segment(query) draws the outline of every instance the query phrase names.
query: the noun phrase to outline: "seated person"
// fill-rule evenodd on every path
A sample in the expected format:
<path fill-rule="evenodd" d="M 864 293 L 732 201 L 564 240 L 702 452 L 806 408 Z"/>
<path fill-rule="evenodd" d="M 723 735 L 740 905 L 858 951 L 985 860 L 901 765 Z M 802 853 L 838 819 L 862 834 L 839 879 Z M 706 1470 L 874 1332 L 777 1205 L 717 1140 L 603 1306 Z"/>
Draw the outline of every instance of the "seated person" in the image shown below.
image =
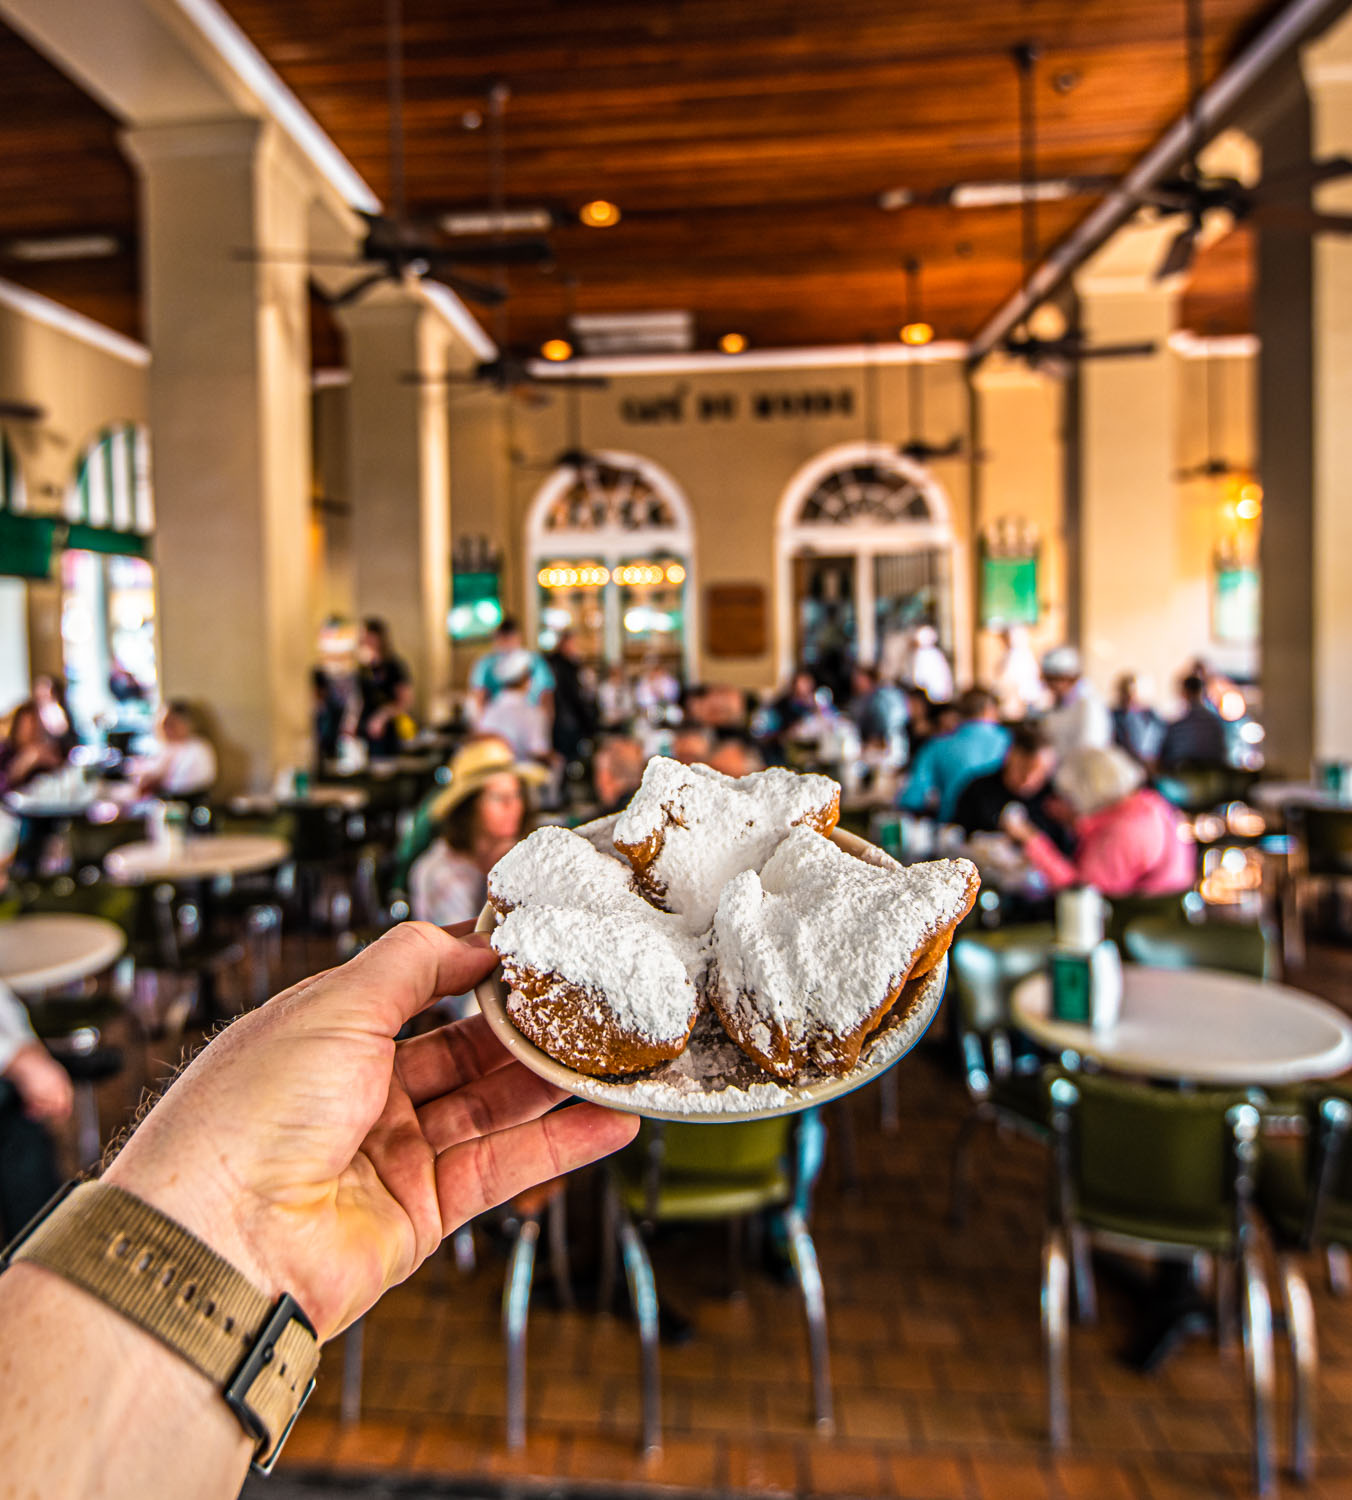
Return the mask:
<path fill-rule="evenodd" d="M 39 777 L 60 769 L 66 759 L 60 747 L 43 725 L 38 704 L 31 699 L 19 704 L 11 715 L 8 731 L 0 745 L 0 796 L 20 790 Z"/>
<path fill-rule="evenodd" d="M 71 1112 L 72 1090 L 67 1072 L 51 1057 L 32 1030 L 25 1008 L 5 985 L 0 982 L 0 1238 L 8 1240 L 33 1217 L 54 1194 L 60 1184 L 54 1149 L 43 1122 L 61 1120 Z"/>
<path fill-rule="evenodd" d="M 1116 703 L 1112 710 L 1114 742 L 1145 765 L 1153 764 L 1158 755 L 1165 728 L 1162 717 L 1140 697 L 1136 675 L 1128 673 L 1118 678 Z"/>
<path fill-rule="evenodd" d="M 990 773 L 1002 765 L 1010 742 L 1010 731 L 998 723 L 995 696 L 982 688 L 973 688 L 963 693 L 956 706 L 958 722 L 955 728 L 928 741 L 913 759 L 909 779 L 898 800 L 898 807 L 915 813 L 935 815 L 943 823 L 952 822 L 960 794 L 974 778 Z"/>
<path fill-rule="evenodd" d="M 136 778 L 137 795 L 168 798 L 197 796 L 208 792 L 217 778 L 217 758 L 210 741 L 197 731 L 191 706 L 183 700 L 174 700 L 165 705 L 160 714 L 157 736 L 160 748 L 140 764 Z"/>
<path fill-rule="evenodd" d="M 1206 679 L 1193 673 L 1185 678 L 1181 684 L 1185 705 L 1184 713 L 1165 728 L 1159 754 L 1159 764 L 1162 768 L 1191 767 L 1223 767 L 1228 764 L 1226 726 L 1208 699 Z"/>
<path fill-rule="evenodd" d="M 670 756 L 683 764 L 707 763 L 714 744 L 714 737 L 710 728 L 697 724 L 684 724 L 676 729 L 672 737 Z"/>
<path fill-rule="evenodd" d="M 756 747 L 743 737 L 734 735 L 720 738 L 703 762 L 726 776 L 738 778 L 764 769 L 764 761 Z"/>
<path fill-rule="evenodd" d="M 552 737 L 550 713 L 534 693 L 534 656 L 524 648 L 516 652 L 503 654 L 496 667 L 497 692 L 479 716 L 477 727 L 480 733 L 499 737 L 510 745 L 518 759 L 547 760 L 552 752 Z"/>
<path fill-rule="evenodd" d="M 1053 890 L 1079 884 L 1089 884 L 1109 898 L 1137 895 L 1166 895 L 1188 891 L 1194 882 L 1196 857 L 1194 844 L 1183 839 L 1181 814 L 1145 784 L 1144 769 L 1120 748 L 1086 747 L 1068 754 L 1052 780 L 1056 793 L 1069 804 L 1075 816 L 1075 848 L 1069 859 L 1016 806 L 1002 816 L 1002 828 L 1022 847 L 1029 864 L 1040 872 Z"/>
<path fill-rule="evenodd" d="M 880 678 L 876 670 L 866 665 L 855 665 L 852 676 L 852 696 L 846 711 L 857 728 L 863 745 L 882 744 L 899 753 L 907 723 L 907 700 L 899 687 Z"/>
<path fill-rule="evenodd" d="M 473 740 L 461 748 L 452 761 L 450 785 L 440 791 L 430 811 L 441 833 L 413 862 L 409 875 L 412 917 L 444 926 L 476 919 L 485 904 L 487 871 L 520 839 L 527 807 L 525 788 L 548 779 L 540 766 L 516 760 L 510 747 L 496 737 Z"/>
<path fill-rule="evenodd" d="M 640 785 L 647 759 L 642 747 L 634 737 L 623 735 L 609 735 L 602 739 L 594 754 L 592 764 L 592 780 L 599 811 L 596 816 L 607 816 L 623 809 Z"/>
<path fill-rule="evenodd" d="M 1073 848 L 1073 838 L 1067 824 L 1055 817 L 1050 782 L 1056 767 L 1056 755 L 1041 728 L 1034 724 L 1020 724 L 1013 729 L 1008 750 L 1001 768 L 971 780 L 959 796 L 953 819 L 968 834 L 1000 831 L 1002 814 L 1010 803 L 1021 805 L 1033 825 L 1066 854 Z"/>

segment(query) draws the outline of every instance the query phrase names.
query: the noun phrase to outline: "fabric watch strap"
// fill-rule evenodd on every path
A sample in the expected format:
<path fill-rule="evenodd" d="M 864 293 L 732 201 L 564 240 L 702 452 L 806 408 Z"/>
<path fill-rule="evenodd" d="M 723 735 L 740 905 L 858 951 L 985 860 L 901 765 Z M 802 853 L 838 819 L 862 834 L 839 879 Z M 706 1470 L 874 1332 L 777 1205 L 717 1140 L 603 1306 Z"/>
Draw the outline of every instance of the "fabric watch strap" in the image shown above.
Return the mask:
<path fill-rule="evenodd" d="M 248 1433 L 258 1442 L 254 1466 L 269 1470 L 312 1387 L 320 1352 L 316 1333 L 293 1298 L 286 1294 L 275 1304 L 234 1267 L 186 1229 L 130 1193 L 109 1184 L 84 1183 L 74 1187 L 8 1251 L 8 1260 L 36 1263 L 91 1293 L 163 1342 L 217 1385 Z"/>

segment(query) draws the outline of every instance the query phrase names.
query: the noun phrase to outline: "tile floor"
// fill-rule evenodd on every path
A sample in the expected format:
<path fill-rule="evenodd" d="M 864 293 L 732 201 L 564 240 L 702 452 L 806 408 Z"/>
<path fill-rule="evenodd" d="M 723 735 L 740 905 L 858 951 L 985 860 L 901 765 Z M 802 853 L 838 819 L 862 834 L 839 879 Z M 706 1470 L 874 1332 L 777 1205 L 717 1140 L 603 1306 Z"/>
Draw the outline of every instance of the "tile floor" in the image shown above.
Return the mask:
<path fill-rule="evenodd" d="M 721 1231 L 686 1231 L 656 1245 L 658 1291 L 695 1322 L 690 1342 L 662 1349 L 665 1451 L 651 1463 L 639 1457 L 637 1339 L 623 1316 L 556 1310 L 542 1261 L 529 1327 L 527 1448 L 517 1455 L 504 1448 L 504 1361 L 498 1323 L 505 1262 L 500 1239 L 480 1232 L 476 1271 L 462 1277 L 443 1254 L 369 1315 L 363 1417 L 353 1426 L 338 1421 L 341 1346 L 329 1348 L 312 1404 L 293 1432 L 274 1495 L 458 1495 L 642 1493 L 656 1486 L 706 1494 L 891 1497 L 895 1500 L 1176 1500 L 1249 1494 L 1247 1413 L 1240 1353 L 1196 1340 L 1152 1378 L 1133 1373 L 1118 1360 L 1136 1308 L 1129 1295 L 1101 1276 L 1102 1322 L 1072 1335 L 1072 1448 L 1053 1458 L 1044 1440 L 1038 1313 L 1038 1265 L 1045 1177 L 1040 1148 L 986 1133 L 974 1154 L 972 1213 L 962 1232 L 946 1224 L 949 1151 L 965 1105 L 960 1084 L 939 1047 L 924 1047 L 902 1064 L 902 1128 L 892 1136 L 881 1131 L 876 1089 L 849 1099 L 858 1153 L 858 1186 L 844 1182 L 837 1117 L 813 1223 L 827 1289 L 839 1433 L 828 1441 L 813 1435 L 804 1331 L 795 1291 L 748 1267 L 742 1296 L 726 1296 L 726 1247 Z M 1352 1301 L 1336 1302 L 1312 1273 L 1321 1341 L 1320 1467 L 1310 1498 L 1352 1495 Z M 577 1182 L 570 1202 L 578 1287 L 585 1305 L 594 1238 L 594 1182 Z M 1337 999 L 1351 994 L 1344 963 L 1306 979 Z M 317 967 L 322 957 L 290 951 L 288 964 Z M 334 1483 L 310 1488 L 315 1473 L 334 1475 Z"/>

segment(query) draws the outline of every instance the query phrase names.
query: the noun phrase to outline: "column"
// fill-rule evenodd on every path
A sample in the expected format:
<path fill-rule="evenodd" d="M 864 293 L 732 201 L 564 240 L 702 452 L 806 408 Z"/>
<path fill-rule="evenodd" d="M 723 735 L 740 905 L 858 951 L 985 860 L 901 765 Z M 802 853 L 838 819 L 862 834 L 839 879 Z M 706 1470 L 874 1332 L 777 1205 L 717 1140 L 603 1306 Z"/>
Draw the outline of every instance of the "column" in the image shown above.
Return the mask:
<path fill-rule="evenodd" d="M 440 382 L 456 344 L 452 331 L 415 288 L 388 287 L 376 290 L 342 312 L 352 377 L 348 393 L 349 486 L 358 613 L 385 618 L 395 650 L 410 666 L 418 709 L 424 713 L 449 687 L 450 513 L 447 388 Z"/>
<path fill-rule="evenodd" d="M 1175 357 L 1166 343 L 1175 323 L 1176 287 L 1156 284 L 1151 277 L 1177 227 L 1176 223 L 1121 230 L 1076 277 L 1081 327 L 1089 346 L 1152 341 L 1155 352 L 1144 356 L 1082 361 L 1079 366 L 1080 586 L 1080 645 L 1089 674 L 1105 693 L 1119 673 L 1130 670 L 1151 678 L 1163 698 L 1186 660 L 1204 651 L 1209 637 L 1207 560 L 1190 556 L 1185 545 L 1174 478 L 1177 387 Z"/>
<path fill-rule="evenodd" d="M 163 692 L 201 705 L 221 759 L 221 789 L 265 788 L 278 764 L 294 761 L 308 741 L 311 438 L 306 270 L 295 258 L 277 264 L 244 256 L 304 252 L 309 199 L 303 168 L 275 127 L 259 120 L 136 129 L 125 140 L 141 177 L 143 274 L 150 350 L 149 408 L 154 441 L 159 632 Z"/>

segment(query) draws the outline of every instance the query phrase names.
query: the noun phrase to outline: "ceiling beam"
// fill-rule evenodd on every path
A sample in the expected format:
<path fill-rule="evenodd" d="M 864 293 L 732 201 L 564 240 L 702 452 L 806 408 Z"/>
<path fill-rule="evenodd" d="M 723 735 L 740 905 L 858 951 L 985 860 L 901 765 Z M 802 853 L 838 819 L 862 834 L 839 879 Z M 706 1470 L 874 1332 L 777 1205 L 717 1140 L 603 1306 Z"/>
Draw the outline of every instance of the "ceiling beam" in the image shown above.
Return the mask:
<path fill-rule="evenodd" d="M 1062 287 L 1080 265 L 1141 208 L 1140 196 L 1178 168 L 1187 157 L 1193 125 L 1185 111 L 1124 177 L 1119 185 L 1039 265 L 1027 283 L 994 314 L 972 339 L 969 359 L 975 364 L 991 352 L 1033 308 Z M 1213 134 L 1242 103 L 1246 95 L 1297 48 L 1348 8 L 1349 0 L 1291 0 L 1203 93 L 1198 110 L 1205 135 Z"/>

